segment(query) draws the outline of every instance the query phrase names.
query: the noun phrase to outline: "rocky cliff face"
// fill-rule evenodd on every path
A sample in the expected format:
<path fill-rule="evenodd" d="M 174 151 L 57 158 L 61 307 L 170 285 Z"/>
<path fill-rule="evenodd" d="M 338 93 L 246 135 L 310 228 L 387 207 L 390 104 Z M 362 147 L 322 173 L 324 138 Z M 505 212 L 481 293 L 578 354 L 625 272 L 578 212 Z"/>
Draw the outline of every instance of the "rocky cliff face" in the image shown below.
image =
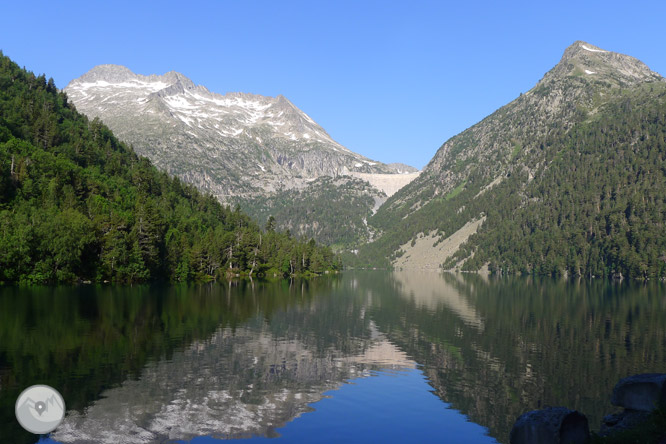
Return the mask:
<path fill-rule="evenodd" d="M 146 76 L 135 74 L 125 67 L 114 65 L 100 65 L 69 84 L 64 90 L 77 108 L 91 118 L 99 118 L 122 139 L 131 143 L 139 154 L 146 156 L 159 167 L 215 195 L 223 202 L 233 197 L 246 197 L 305 186 L 308 181 L 323 176 L 338 176 L 353 172 L 368 173 L 388 173 L 411 172 L 415 169 L 401 165 L 393 166 L 374 161 L 352 152 L 333 140 L 325 130 L 283 96 L 271 97 L 241 93 L 215 94 L 176 72 Z"/>

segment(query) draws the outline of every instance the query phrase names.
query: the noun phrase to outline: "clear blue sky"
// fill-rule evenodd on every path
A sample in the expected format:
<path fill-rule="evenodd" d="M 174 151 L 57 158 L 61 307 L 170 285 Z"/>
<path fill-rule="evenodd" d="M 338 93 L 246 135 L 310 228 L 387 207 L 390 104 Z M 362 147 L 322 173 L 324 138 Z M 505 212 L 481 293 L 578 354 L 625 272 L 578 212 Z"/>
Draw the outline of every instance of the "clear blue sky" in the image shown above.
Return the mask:
<path fill-rule="evenodd" d="M 240 91 L 272 96 L 283 94 L 325 128 L 334 139 L 356 152 L 384 162 L 403 162 L 421 168 L 428 162 L 442 143 L 532 87 L 560 58 L 565 48 L 576 40 L 584 40 L 602 48 L 638 57 L 654 70 L 666 76 L 666 1 L 457 1 L 277 1 L 102 1 L 71 2 L 52 1 L 3 2 L 0 49 L 20 65 L 53 78 L 61 88 L 99 63 L 121 64 L 140 74 L 160 74 L 175 69 L 217 93 Z"/>

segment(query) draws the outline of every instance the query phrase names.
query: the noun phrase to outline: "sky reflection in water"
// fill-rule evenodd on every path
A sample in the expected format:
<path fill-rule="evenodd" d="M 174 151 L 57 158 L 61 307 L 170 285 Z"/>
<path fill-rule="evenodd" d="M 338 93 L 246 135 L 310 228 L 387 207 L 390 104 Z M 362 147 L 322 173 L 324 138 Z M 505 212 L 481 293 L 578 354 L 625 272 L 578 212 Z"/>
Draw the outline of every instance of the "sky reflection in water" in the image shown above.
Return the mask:
<path fill-rule="evenodd" d="M 521 412 L 547 405 L 564 405 L 585 411 L 594 430 L 603 415 L 613 410 L 606 400 L 616 381 L 627 374 L 666 370 L 666 316 L 663 284 L 644 285 L 521 279 L 490 280 L 477 276 L 377 272 L 353 273 L 310 281 L 193 286 L 0 289 L 0 366 L 1 436 L 27 443 L 36 441 L 34 435 L 23 434 L 13 418 L 13 404 L 22 387 L 39 382 L 59 388 L 69 408 L 66 419 L 47 442 L 210 442 L 218 438 L 259 440 L 280 436 L 279 442 L 495 442 L 506 442 L 511 425 Z"/>

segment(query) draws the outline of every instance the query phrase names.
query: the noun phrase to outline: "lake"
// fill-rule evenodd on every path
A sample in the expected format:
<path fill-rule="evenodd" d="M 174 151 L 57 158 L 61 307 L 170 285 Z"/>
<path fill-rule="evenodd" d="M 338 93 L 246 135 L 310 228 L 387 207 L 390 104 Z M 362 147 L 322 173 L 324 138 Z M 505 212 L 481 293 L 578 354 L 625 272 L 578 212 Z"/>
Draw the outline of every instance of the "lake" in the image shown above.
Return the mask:
<path fill-rule="evenodd" d="M 642 372 L 666 372 L 666 285 L 655 283 L 517 278 L 494 279 L 478 275 L 371 271 L 351 272 L 309 280 L 162 286 L 0 287 L 0 441 L 23 443 L 118 443 L 179 442 L 210 443 L 224 438 L 257 441 L 276 438 L 281 442 L 433 442 L 506 443 L 512 423 L 522 412 L 550 405 L 562 405 L 585 412 L 594 431 L 605 414 L 615 411 L 609 402 L 613 386 L 621 377 Z M 23 388 L 38 383 L 51 385 L 61 392 L 67 405 L 66 419 L 52 434 L 41 437 L 23 431 L 14 417 L 14 402 Z"/>

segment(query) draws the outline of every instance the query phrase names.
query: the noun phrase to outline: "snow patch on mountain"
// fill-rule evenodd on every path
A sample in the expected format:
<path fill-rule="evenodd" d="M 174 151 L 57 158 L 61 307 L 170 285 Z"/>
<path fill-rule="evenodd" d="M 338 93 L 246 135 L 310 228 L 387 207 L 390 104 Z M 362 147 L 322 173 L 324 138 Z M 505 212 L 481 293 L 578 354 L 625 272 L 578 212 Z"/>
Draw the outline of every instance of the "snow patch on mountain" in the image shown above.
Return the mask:
<path fill-rule="evenodd" d="M 133 73 L 125 67 L 114 65 L 100 65 L 69 84 L 65 89 L 72 103 L 90 118 L 99 118 L 122 139 L 130 143 L 139 154 L 147 156 L 159 167 L 171 172 L 226 201 L 233 196 L 243 196 L 303 186 L 318 177 L 346 175 L 352 172 L 371 173 L 396 173 L 397 169 L 379 162 L 375 162 L 349 150 L 332 139 L 329 134 L 310 117 L 283 96 L 270 97 L 241 93 L 216 94 L 176 72 L 146 76 Z M 247 165 L 261 165 L 248 175 Z"/>
<path fill-rule="evenodd" d="M 581 47 L 585 50 L 589 51 L 590 52 L 602 53 L 606 53 L 610 51 L 608 51 L 597 49 L 590 48 L 590 47 L 584 44 L 582 44 Z"/>

